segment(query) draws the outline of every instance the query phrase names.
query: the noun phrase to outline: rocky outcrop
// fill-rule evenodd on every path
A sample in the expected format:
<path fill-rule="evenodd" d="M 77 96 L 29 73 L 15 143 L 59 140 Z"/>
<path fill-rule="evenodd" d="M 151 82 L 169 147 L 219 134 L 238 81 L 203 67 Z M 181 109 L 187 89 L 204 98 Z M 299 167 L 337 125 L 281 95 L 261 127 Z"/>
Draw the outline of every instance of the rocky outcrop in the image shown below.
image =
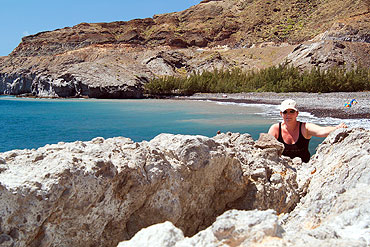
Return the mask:
<path fill-rule="evenodd" d="M 171 221 L 187 236 L 193 235 L 212 224 L 217 216 L 231 208 L 244 209 L 266 209 L 271 208 L 280 213 L 286 213 L 293 209 L 299 199 L 300 188 L 296 182 L 291 160 L 280 156 L 282 148 L 274 139 L 260 140 L 256 144 L 248 134 L 236 134 L 227 133 L 211 138 L 200 136 L 188 136 L 161 134 L 149 142 L 135 143 L 129 139 L 120 137 L 108 139 L 96 138 L 89 142 L 61 143 L 50 145 L 34 150 L 17 150 L 1 153 L 0 166 L 0 241 L 3 246 L 116 246 L 120 241 L 129 239 L 141 229 L 160 222 Z"/>
<path fill-rule="evenodd" d="M 184 237 L 181 231 L 169 222 L 155 225 L 140 231 L 129 241 L 122 242 L 117 246 L 146 246 L 150 242 L 151 246 L 176 246 L 180 247 L 195 246 L 310 246 L 368 246 L 370 242 L 370 232 L 369 223 L 370 211 L 368 206 L 370 202 L 369 181 L 370 169 L 368 165 L 370 161 L 370 145 L 368 141 L 370 137 L 370 131 L 361 129 L 342 129 L 334 132 L 320 145 L 317 152 L 311 159 L 309 163 L 304 163 L 296 167 L 297 171 L 297 182 L 302 190 L 303 196 L 293 211 L 278 216 L 274 211 L 243 211 L 233 210 L 225 212 L 208 228 L 191 237 Z M 161 232 L 161 238 L 157 238 L 159 232 Z"/>
<path fill-rule="evenodd" d="M 370 17 L 370 13 L 350 18 L 351 22 L 340 21 L 336 23 L 328 30 L 318 35 L 313 39 L 308 42 L 305 42 L 297 46 L 292 53 L 287 56 L 287 62 L 294 66 L 303 69 L 319 68 L 323 70 L 326 70 L 333 67 L 343 67 L 349 70 L 358 66 L 365 67 L 369 67 L 370 61 L 370 56 L 365 56 L 363 55 L 370 52 L 370 36 L 369 27 L 367 27 L 368 20 Z"/>
<path fill-rule="evenodd" d="M 120 246 L 145 246 L 150 242 L 151 246 L 218 246 L 225 243 L 234 246 L 249 246 L 254 243 L 269 246 L 364 246 L 370 241 L 368 224 L 370 195 L 368 190 L 370 147 L 369 141 L 370 132 L 362 129 L 336 130 L 321 144 L 309 163 L 302 163 L 299 158 L 292 160 L 281 155 L 283 148 L 275 139 L 265 134 L 256 142 L 247 134 L 225 133 L 212 137 L 162 134 L 150 141 L 136 143 L 127 138 L 119 137 L 107 139 L 96 138 L 88 142 L 62 143 L 50 145 L 34 150 L 14 150 L 0 154 L 0 241 L 2 246 L 115 246 L 121 241 L 131 239 L 127 242 L 121 242 Z"/>
<path fill-rule="evenodd" d="M 362 1 L 355 2 L 346 0 L 339 5 L 333 0 L 308 4 L 304 1 L 267 1 L 221 0 L 219 1 L 204 1 L 184 11 L 159 15 L 150 18 L 133 20 L 126 22 L 98 23 L 83 23 L 73 26 L 24 37 L 18 47 L 8 57 L 0 57 L 0 94 L 23 95 L 42 97 L 81 97 L 104 98 L 141 98 L 144 94 L 143 85 L 153 78 L 169 75 L 178 76 L 185 76 L 194 72 L 234 67 L 249 70 L 274 66 L 287 61 L 303 69 L 318 67 L 325 69 L 335 66 L 350 68 L 358 66 L 369 67 L 369 13 L 363 11 L 364 5 Z M 307 42 L 317 36 L 316 40 Z"/>
<path fill-rule="evenodd" d="M 307 189 L 307 194 L 293 211 L 283 219 L 283 225 L 289 236 L 296 236 L 295 231 L 299 228 L 301 236 L 302 243 L 310 243 L 313 247 L 315 242 L 323 246 L 327 243 L 338 246 L 368 246 L 370 243 L 370 232 L 369 223 L 370 211 L 368 206 L 370 202 L 370 193 L 368 189 L 370 182 L 370 168 L 368 164 L 370 163 L 370 145 L 368 141 L 370 136 L 369 130 L 357 129 L 347 130 L 341 129 L 328 137 L 319 147 L 317 153 L 312 159 L 309 164 L 313 174 L 310 179 L 310 183 Z"/>
<path fill-rule="evenodd" d="M 121 46 L 111 46 L 91 47 L 78 50 L 56 57 L 51 56 L 34 58 L 30 57 L 13 59 L 5 58 L 2 64 L 4 69 L 4 73 L 0 73 L 0 89 L 4 94 L 19 95 L 24 94 L 45 97 L 81 97 L 104 98 L 143 98 L 143 86 L 147 81 L 155 75 L 173 75 L 178 67 L 183 66 L 183 54 L 175 51 L 153 50 L 145 50 L 142 48 L 134 48 L 130 46 L 123 45 Z"/>

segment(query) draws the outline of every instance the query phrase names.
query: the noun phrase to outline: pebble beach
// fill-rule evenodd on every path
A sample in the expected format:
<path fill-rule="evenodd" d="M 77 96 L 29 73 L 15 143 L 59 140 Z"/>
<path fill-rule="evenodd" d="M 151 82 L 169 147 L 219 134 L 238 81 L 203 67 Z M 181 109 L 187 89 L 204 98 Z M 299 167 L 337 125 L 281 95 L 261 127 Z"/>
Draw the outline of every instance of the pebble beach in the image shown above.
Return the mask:
<path fill-rule="evenodd" d="M 185 97 L 181 97 L 178 99 L 197 100 L 206 100 L 224 102 L 244 103 L 251 104 L 264 104 L 279 105 L 284 100 L 289 98 L 294 100 L 297 102 L 297 106 L 300 111 L 308 112 L 317 117 L 326 117 L 344 119 L 370 119 L 370 92 L 346 92 L 324 93 L 305 93 L 301 92 L 295 93 L 283 93 L 263 92 L 261 93 L 247 93 L 225 94 L 218 94 L 200 93 Z M 357 103 L 353 104 L 349 107 L 344 105 L 354 99 L 355 99 Z"/>

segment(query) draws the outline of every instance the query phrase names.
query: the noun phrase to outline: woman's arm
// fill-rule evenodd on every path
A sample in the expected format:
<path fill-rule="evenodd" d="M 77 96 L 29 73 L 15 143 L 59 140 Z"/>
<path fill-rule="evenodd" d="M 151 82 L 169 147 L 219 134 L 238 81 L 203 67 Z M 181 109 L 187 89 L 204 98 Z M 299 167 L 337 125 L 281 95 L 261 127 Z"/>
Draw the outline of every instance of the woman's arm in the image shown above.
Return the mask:
<path fill-rule="evenodd" d="M 320 137 L 326 137 L 333 131 L 339 128 L 347 128 L 347 126 L 343 123 L 340 124 L 336 126 L 327 126 L 323 127 L 312 123 L 306 123 L 306 127 L 308 136 L 309 138 L 313 136 Z"/>

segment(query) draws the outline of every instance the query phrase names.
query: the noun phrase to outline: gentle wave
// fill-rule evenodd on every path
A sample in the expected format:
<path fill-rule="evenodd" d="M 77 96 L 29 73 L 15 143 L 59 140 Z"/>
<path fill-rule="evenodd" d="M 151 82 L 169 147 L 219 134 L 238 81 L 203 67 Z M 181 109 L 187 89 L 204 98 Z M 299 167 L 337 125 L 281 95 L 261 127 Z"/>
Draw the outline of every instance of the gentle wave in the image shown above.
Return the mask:
<path fill-rule="evenodd" d="M 299 112 L 298 119 L 303 122 L 309 122 L 321 125 L 328 125 L 332 126 L 337 125 L 343 122 L 350 128 L 355 128 L 360 127 L 366 129 L 370 129 L 370 119 L 344 119 L 328 117 L 316 117 L 308 112 Z M 279 111 L 278 105 L 262 104 L 234 103 L 236 102 L 216 102 L 217 104 L 224 105 L 235 105 L 243 107 L 258 107 L 262 110 L 256 115 L 261 115 L 266 117 L 277 121 L 281 121 L 281 117 Z"/>

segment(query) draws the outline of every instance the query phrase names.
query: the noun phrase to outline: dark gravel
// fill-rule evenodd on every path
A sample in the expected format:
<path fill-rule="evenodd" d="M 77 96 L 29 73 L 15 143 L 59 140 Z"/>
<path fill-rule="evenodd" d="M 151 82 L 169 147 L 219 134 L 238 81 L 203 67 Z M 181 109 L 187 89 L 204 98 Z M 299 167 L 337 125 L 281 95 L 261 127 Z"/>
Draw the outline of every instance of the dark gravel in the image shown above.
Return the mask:
<path fill-rule="evenodd" d="M 297 103 L 297 108 L 301 111 L 309 112 L 318 117 L 331 117 L 345 119 L 366 118 L 370 118 L 370 92 L 347 92 L 325 93 L 275 93 L 266 92 L 262 93 L 248 93 L 226 94 L 204 94 L 202 93 L 187 97 L 177 97 L 177 99 L 198 100 L 206 100 L 241 103 L 256 104 L 266 104 L 279 105 L 284 100 L 289 98 L 295 100 Z M 355 99 L 358 103 L 353 105 L 350 107 L 345 107 L 345 103 L 349 102 L 351 99 Z"/>

